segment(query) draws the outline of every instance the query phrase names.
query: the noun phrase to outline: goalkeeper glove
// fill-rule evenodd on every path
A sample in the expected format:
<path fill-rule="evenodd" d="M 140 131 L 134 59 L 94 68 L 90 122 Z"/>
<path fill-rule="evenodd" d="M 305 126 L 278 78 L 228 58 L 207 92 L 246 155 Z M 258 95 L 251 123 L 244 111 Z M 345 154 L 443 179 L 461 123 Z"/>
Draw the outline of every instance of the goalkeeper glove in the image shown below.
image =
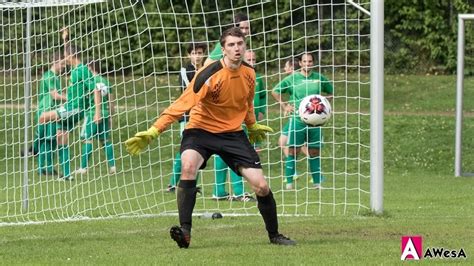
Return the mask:
<path fill-rule="evenodd" d="M 152 140 L 158 137 L 160 133 L 156 127 L 153 126 L 146 131 L 142 131 L 137 133 L 132 137 L 125 141 L 126 148 L 128 152 L 132 155 L 136 155 L 140 153 L 147 145 L 149 145 Z"/>
<path fill-rule="evenodd" d="M 262 125 L 255 123 L 255 124 L 248 126 L 249 141 L 253 144 L 255 143 L 262 142 L 265 138 L 265 134 L 268 132 L 273 132 L 273 129 L 267 126 Z"/>

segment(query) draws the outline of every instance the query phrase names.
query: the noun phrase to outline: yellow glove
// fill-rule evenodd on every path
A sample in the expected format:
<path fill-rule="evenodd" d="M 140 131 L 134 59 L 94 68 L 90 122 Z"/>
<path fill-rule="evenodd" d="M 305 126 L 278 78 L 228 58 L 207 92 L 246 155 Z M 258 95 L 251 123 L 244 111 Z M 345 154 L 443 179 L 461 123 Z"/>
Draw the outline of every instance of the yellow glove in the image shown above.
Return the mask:
<path fill-rule="evenodd" d="M 265 139 L 265 136 L 267 132 L 273 132 L 273 129 L 267 126 L 262 125 L 255 123 L 255 124 L 248 126 L 248 130 L 249 140 L 252 144 L 256 143 L 261 142 Z"/>
<path fill-rule="evenodd" d="M 137 133 L 132 137 L 125 141 L 126 148 L 128 152 L 132 155 L 136 155 L 140 153 L 147 145 L 149 145 L 152 140 L 158 137 L 160 133 L 156 127 L 153 126 L 146 131 L 142 131 Z"/>

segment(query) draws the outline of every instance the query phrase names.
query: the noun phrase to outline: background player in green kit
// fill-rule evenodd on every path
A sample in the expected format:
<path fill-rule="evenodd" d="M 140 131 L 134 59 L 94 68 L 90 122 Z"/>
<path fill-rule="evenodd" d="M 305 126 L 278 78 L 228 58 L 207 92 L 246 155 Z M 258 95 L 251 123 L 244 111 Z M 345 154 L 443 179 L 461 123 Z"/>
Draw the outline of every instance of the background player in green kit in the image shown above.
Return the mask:
<path fill-rule="evenodd" d="M 333 87 L 328 79 L 319 73 L 312 70 L 314 63 L 314 58 L 312 54 L 308 53 L 303 53 L 299 61 L 301 69 L 285 78 L 279 83 L 275 87 L 272 92 L 273 97 L 279 102 L 285 113 L 292 113 L 290 120 L 288 132 L 288 141 L 289 153 L 285 160 L 285 176 L 287 180 L 287 189 L 293 189 L 293 178 L 296 168 L 296 157 L 300 150 L 300 148 L 306 141 L 309 155 L 308 160 L 313 181 L 314 188 L 320 188 L 321 178 L 321 166 L 320 151 L 322 144 L 322 133 L 320 127 L 309 127 L 301 121 L 296 111 L 302 99 L 308 95 L 325 93 L 328 99 L 332 99 Z M 288 103 L 283 101 L 281 95 L 286 93 L 290 95 Z"/>
<path fill-rule="evenodd" d="M 73 45 L 68 44 L 65 48 L 66 63 L 71 66 L 71 71 L 69 85 L 67 89 L 67 101 L 63 106 L 51 111 L 45 112 L 40 116 L 39 120 L 40 124 L 45 124 L 51 122 L 57 122 L 57 138 L 59 157 L 59 163 L 61 167 L 64 180 L 72 180 L 70 168 L 70 162 L 69 147 L 68 143 L 69 133 L 84 116 L 84 112 L 89 108 L 90 102 L 89 98 L 94 89 L 94 79 L 92 74 L 86 65 L 82 63 L 80 58 L 79 49 Z"/>
<path fill-rule="evenodd" d="M 77 174 L 83 174 L 87 173 L 88 163 L 93 150 L 93 140 L 95 139 L 99 140 L 105 152 L 109 169 L 109 174 L 114 174 L 116 170 L 113 147 L 110 137 L 111 124 L 114 111 L 113 96 L 110 84 L 107 79 L 100 75 L 100 65 L 99 61 L 94 61 L 87 65 L 94 76 L 93 81 L 94 85 L 93 97 L 89 97 L 90 103 L 90 108 L 86 111 L 85 116 L 81 130 L 80 136 L 83 141 L 81 153 L 81 167 L 74 172 Z"/>
<path fill-rule="evenodd" d="M 60 75 L 65 68 L 65 64 L 62 52 L 57 52 L 53 54 L 51 68 L 43 74 L 39 84 L 38 99 L 38 108 L 36 116 L 37 122 L 43 113 L 54 109 L 61 104 L 61 102 L 66 101 L 66 97 L 61 94 L 62 90 Z M 44 124 L 38 124 L 35 133 L 35 148 L 38 152 L 38 170 L 40 175 L 52 175 L 57 176 L 58 174 L 53 166 L 53 160 L 57 145 L 56 140 L 56 123 L 51 122 Z"/>
<path fill-rule="evenodd" d="M 207 46 L 205 43 L 197 42 L 195 43 L 190 43 L 187 49 L 188 56 L 190 63 L 185 67 L 181 68 L 179 77 L 179 81 L 181 88 L 181 92 L 182 94 L 193 78 L 197 70 L 198 70 L 203 66 L 204 56 Z M 168 192 L 174 192 L 177 184 L 180 179 L 181 171 L 181 153 L 178 152 L 175 157 L 173 164 L 173 173 L 170 179 L 167 189 Z M 186 124 L 189 119 L 189 111 L 179 120 L 180 126 L 180 135 L 184 129 Z"/>

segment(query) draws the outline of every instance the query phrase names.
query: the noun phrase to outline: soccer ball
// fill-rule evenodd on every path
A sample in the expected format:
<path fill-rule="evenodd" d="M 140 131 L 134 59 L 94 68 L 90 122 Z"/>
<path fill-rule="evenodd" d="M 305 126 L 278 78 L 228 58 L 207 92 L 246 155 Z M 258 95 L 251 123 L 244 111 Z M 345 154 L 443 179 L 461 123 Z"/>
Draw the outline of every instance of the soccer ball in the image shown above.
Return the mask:
<path fill-rule="evenodd" d="M 321 126 L 325 124 L 329 120 L 331 116 L 331 106 L 328 100 L 324 96 L 315 94 L 304 97 L 300 104 L 298 112 L 301 119 L 304 123 L 310 126 Z"/>

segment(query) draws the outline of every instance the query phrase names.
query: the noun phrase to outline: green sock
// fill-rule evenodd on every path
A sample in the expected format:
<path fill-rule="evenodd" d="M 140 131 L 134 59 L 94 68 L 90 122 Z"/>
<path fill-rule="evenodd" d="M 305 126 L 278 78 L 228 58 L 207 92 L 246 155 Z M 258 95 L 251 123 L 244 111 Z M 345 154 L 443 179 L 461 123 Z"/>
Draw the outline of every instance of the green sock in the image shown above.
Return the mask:
<path fill-rule="evenodd" d="M 46 163 L 45 167 L 47 172 L 52 173 L 53 173 L 54 169 L 53 163 L 54 159 L 54 156 L 56 148 L 56 141 L 54 140 L 47 140 L 49 141 L 45 141 L 46 150 L 45 151 Z"/>
<path fill-rule="evenodd" d="M 231 169 L 231 182 L 234 196 L 243 196 L 244 194 L 244 188 L 243 177 L 242 177 L 238 175 L 233 171 Z"/>
<path fill-rule="evenodd" d="M 175 187 L 179 180 L 180 180 L 181 170 L 181 154 L 179 153 L 177 153 L 175 157 L 175 159 L 173 163 L 173 173 L 170 179 L 170 184 L 171 186 Z"/>
<path fill-rule="evenodd" d="M 111 167 L 115 166 L 114 152 L 113 148 L 113 144 L 109 141 L 104 141 L 103 145 L 105 150 L 106 156 L 108 163 L 109 167 Z"/>
<path fill-rule="evenodd" d="M 81 168 L 86 169 L 87 169 L 88 165 L 88 162 L 93 149 L 93 147 L 92 143 L 84 143 L 82 144 L 81 157 Z"/>
<path fill-rule="evenodd" d="M 285 176 L 287 180 L 287 183 L 293 183 L 293 176 L 295 175 L 296 169 L 296 160 L 295 156 L 291 155 L 288 155 L 285 159 Z"/>
<path fill-rule="evenodd" d="M 70 167 L 69 150 L 69 146 L 67 145 L 61 145 L 58 147 L 59 159 L 59 163 L 63 173 L 62 173 L 65 178 L 69 177 L 70 175 Z"/>
<path fill-rule="evenodd" d="M 215 173 L 215 183 L 214 190 L 213 194 L 218 197 L 221 197 L 226 196 L 225 185 L 226 180 L 227 176 L 227 171 L 228 167 L 226 163 L 223 161 L 221 157 L 216 155 L 215 158 L 215 167 L 214 165 Z"/>
<path fill-rule="evenodd" d="M 47 147 L 47 143 L 45 142 L 44 142 L 39 146 L 38 163 L 38 171 L 41 175 L 41 172 L 45 170 L 46 160 L 47 150 L 46 152 Z"/>
<path fill-rule="evenodd" d="M 313 180 L 313 184 L 320 184 L 321 182 L 321 168 L 320 170 L 321 161 L 320 156 L 316 156 L 318 157 L 312 157 L 308 158 L 309 163 L 312 176 Z"/>

